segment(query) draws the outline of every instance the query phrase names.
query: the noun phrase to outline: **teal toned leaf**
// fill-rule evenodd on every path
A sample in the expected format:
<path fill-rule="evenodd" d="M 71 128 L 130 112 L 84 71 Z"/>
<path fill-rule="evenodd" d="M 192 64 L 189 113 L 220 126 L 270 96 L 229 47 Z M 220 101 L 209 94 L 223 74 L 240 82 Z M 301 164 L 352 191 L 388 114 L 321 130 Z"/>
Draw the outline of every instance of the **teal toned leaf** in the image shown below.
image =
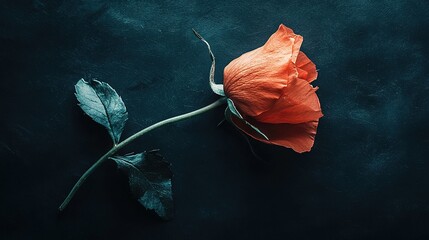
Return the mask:
<path fill-rule="evenodd" d="M 137 154 L 111 157 L 117 164 L 118 168 L 125 172 L 128 175 L 130 188 L 132 193 L 143 206 L 147 209 L 154 210 L 162 219 L 172 219 L 173 211 L 172 185 L 171 180 L 173 175 L 170 168 L 171 164 L 165 161 L 162 156 L 158 152 L 158 150 L 155 150 Z"/>
<path fill-rule="evenodd" d="M 121 98 L 113 88 L 109 84 L 95 80 L 85 81 L 84 79 L 80 79 L 75 86 L 76 96 L 82 110 L 96 122 L 106 127 L 115 145 L 118 143 L 126 122 L 128 118 L 128 114 L 124 103 Z"/>

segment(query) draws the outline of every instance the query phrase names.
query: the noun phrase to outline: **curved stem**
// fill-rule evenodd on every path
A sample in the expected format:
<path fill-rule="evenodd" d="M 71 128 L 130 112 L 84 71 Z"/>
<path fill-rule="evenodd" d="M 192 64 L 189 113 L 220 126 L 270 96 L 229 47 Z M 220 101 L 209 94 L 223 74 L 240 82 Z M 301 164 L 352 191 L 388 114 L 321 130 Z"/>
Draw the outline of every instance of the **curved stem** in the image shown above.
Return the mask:
<path fill-rule="evenodd" d="M 148 132 L 164 125 L 182 120 L 198 115 L 215 108 L 225 103 L 227 98 L 221 98 L 209 105 L 194 111 L 184 114 L 169 118 L 154 124 L 132 135 L 118 144 L 114 146 L 105 154 L 92 165 L 80 178 L 76 183 L 68 195 L 60 206 L 58 211 L 62 211 L 66 208 L 70 201 L 81 186 L 85 181 L 90 174 L 106 160 L 119 150 L 131 142 Z"/>

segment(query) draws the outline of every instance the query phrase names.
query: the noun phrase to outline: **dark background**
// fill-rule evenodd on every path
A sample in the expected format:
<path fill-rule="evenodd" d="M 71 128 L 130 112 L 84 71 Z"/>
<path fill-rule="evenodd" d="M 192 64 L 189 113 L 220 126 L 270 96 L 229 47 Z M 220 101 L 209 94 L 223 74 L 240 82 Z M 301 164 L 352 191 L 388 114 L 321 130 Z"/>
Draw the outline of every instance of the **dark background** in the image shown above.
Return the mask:
<path fill-rule="evenodd" d="M 429 136 L 429 86 L 429 9 L 427 1 L 386 0 L 382 1 L 349 0 L 309 1 L 237 1 L 231 2 L 183 0 L 177 1 L 1 1 L 0 16 L 1 117 L 0 141 L 1 239 L 429 239 Z M 142 208 L 129 193 L 127 178 L 109 161 L 91 176 L 62 215 L 57 215 L 57 208 L 80 175 L 112 145 L 107 132 L 80 111 L 73 93 L 75 83 L 81 78 L 95 78 L 107 82 L 116 89 L 126 103 L 130 117 L 123 136 L 127 136 L 157 121 L 202 107 L 218 99 L 209 89 L 208 76 L 210 61 L 206 47 L 192 34 L 191 27 L 196 28 L 211 44 L 217 59 L 217 81 L 221 83 L 223 67 L 239 55 L 262 45 L 281 23 L 287 25 L 305 38 L 302 49 L 317 65 L 320 77 L 313 83 L 320 87 L 318 93 L 325 116 L 321 119 L 314 148 L 310 153 L 298 154 L 288 149 L 252 142 L 255 150 L 264 160 L 254 158 L 242 136 L 227 124 L 216 127 L 223 117 L 223 108 L 154 131 L 125 148 L 122 153 L 159 148 L 173 165 L 174 177 L 175 219 L 166 223 Z"/>

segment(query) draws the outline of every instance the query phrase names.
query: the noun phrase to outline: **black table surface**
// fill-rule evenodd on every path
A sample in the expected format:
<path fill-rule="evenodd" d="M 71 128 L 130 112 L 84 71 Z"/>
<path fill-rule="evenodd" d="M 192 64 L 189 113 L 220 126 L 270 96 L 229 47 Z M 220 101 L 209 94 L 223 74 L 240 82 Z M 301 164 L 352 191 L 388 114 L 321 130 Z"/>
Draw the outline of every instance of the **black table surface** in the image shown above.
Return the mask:
<path fill-rule="evenodd" d="M 429 5 L 423 0 L 358 1 L 354 0 L 322 1 L 295 0 L 287 1 L 135 1 L 35 1 L 2 1 L 0 11 L 1 111 L 0 146 L 0 187 L 1 239 L 429 239 L 429 233 L 429 106 Z M 302 49 L 317 65 L 319 77 L 315 83 L 325 116 L 321 119 L 314 148 L 310 153 L 298 154 L 289 149 L 250 141 L 261 160 L 253 156 L 245 139 L 230 124 L 217 125 L 223 118 L 223 107 L 200 116 L 155 130 L 125 148 L 121 153 L 158 149 L 173 165 L 173 181 L 175 216 L 172 221 L 162 221 L 137 203 L 130 193 L 126 176 L 119 172 L 113 162 L 106 162 L 88 180 L 63 214 L 57 214 L 57 208 L 79 176 L 112 146 L 107 132 L 79 110 L 74 94 L 74 84 L 81 78 L 96 78 L 113 86 L 122 97 L 130 113 L 124 136 L 128 136 L 146 126 L 168 117 L 195 110 L 216 100 L 208 85 L 210 59 L 205 46 L 193 35 L 191 28 L 197 29 L 211 44 L 217 60 L 216 80 L 221 83 L 223 69 L 232 59 L 263 44 L 281 22 L 305 38 Z"/>

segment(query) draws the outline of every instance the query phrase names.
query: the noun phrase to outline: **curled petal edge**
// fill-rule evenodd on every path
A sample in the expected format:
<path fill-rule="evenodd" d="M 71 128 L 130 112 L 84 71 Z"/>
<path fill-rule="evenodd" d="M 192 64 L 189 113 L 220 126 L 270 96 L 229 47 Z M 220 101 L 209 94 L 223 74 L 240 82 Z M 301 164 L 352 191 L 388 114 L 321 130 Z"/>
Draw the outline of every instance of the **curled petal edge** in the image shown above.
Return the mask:
<path fill-rule="evenodd" d="M 250 121 L 251 124 L 255 126 L 266 134 L 269 140 L 263 138 L 255 131 L 250 127 L 242 120 L 235 116 L 231 114 L 226 116 L 228 120 L 234 124 L 238 128 L 249 136 L 259 141 L 266 143 L 280 146 L 290 148 L 296 152 L 299 153 L 309 152 L 313 147 L 318 124 L 318 120 L 297 124 L 290 124 L 286 123 L 282 124 L 269 124 Z"/>

